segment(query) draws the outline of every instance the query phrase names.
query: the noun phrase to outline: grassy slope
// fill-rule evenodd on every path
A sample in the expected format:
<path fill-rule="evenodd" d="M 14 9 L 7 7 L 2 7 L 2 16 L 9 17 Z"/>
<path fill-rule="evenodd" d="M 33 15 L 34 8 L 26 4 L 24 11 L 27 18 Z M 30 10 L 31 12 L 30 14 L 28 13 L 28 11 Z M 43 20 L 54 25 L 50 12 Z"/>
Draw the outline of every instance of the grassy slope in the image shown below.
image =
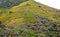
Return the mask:
<path fill-rule="evenodd" d="M 46 6 L 43 7 L 44 6 L 38 3 L 35 3 L 34 1 L 28 1 L 21 4 L 17 6 L 13 7 L 10 9 L 7 10 L 5 9 L 5 10 L 0 10 L 2 13 L 0 17 L 0 20 L 2 20 L 5 21 L 4 23 L 7 24 L 11 20 L 15 18 L 20 18 L 20 17 L 25 18 L 26 16 L 27 15 L 27 17 L 33 17 L 36 14 L 43 16 L 43 17 L 48 18 L 49 20 L 52 20 L 53 22 L 57 22 L 57 23 L 60 22 L 59 20 L 60 20 L 59 18 L 60 18 L 59 16 L 60 16 L 60 12 L 55 11 L 55 10 Z M 9 12 L 12 12 L 12 13 L 9 13 Z M 27 14 L 25 15 L 25 14 Z M 9 18 L 9 19 L 8 19 Z M 6 20 L 6 21 L 5 20 Z"/>
<path fill-rule="evenodd" d="M 47 18 L 47 19 L 53 21 L 51 22 L 57 23 L 57 25 L 60 25 L 59 22 L 60 24 L 60 20 L 59 17 L 60 19 L 60 14 L 59 10 L 54 9 L 46 6 L 33 1 L 26 1 L 28 2 L 24 2 L 17 6 L 15 6 L 9 9 L 1 9 L 0 12 L 0 21 L 2 21 L 2 24 L 6 25 L 9 29 L 9 25 L 11 28 L 11 26 L 15 28 L 12 28 L 12 30 L 16 29 L 17 32 L 19 29 L 18 27 L 22 24 L 28 24 L 37 22 L 39 19 L 37 19 L 36 20 L 35 15 L 38 15 L 42 17 Z M 33 32 L 32 35 L 34 34 Z M 32 37 L 31 35 L 30 37 Z M 50 23 L 50 22 L 49 21 L 49 23 Z M 18 25 L 17 26 L 17 24 L 18 24 Z M 33 35 L 33 37 L 34 37 L 34 36 Z"/>
<path fill-rule="evenodd" d="M 33 13 L 33 14 L 38 14 L 44 17 L 47 18 L 50 20 L 54 21 L 54 22 L 60 22 L 59 20 L 60 20 L 60 19 L 59 19 L 60 17 L 57 17 L 60 16 L 59 14 L 60 14 L 60 12 L 55 11 L 53 8 L 50 8 L 41 4 L 39 4 L 37 2 L 36 3 L 34 1 L 28 1 L 28 2 L 25 2 L 18 6 L 20 6 L 14 7 L 10 10 L 14 12 L 20 12 L 21 13 L 20 11 L 22 11 L 23 12 L 24 11 L 24 12 L 27 11 L 29 13 L 29 11 L 28 10 L 32 10 L 30 12 L 33 12 L 31 14 Z M 22 10 L 23 9 L 23 11 Z M 26 10 L 24 11 L 24 10 Z M 58 15 L 56 16 L 56 15 Z M 44 7 L 43 6 L 44 6 Z M 30 16 L 29 16 L 30 17 Z M 55 18 L 54 18 L 55 17 Z"/>

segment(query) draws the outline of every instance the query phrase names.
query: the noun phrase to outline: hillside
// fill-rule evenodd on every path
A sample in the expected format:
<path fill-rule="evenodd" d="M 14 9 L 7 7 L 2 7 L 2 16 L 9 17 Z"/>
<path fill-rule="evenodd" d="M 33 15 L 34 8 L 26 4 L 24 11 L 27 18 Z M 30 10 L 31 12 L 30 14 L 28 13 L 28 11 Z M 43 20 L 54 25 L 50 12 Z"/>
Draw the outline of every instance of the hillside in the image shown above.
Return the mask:
<path fill-rule="evenodd" d="M 0 8 L 10 8 L 14 6 L 16 6 L 23 2 L 28 1 L 29 0 L 0 0 Z"/>
<path fill-rule="evenodd" d="M 14 7 L 8 8 L 8 9 L 0 9 L 0 35 L 2 33 L 2 35 L 5 35 L 9 37 L 10 36 L 14 37 L 15 36 L 15 37 L 60 37 L 60 10 L 58 10 L 44 5 L 42 4 L 31 0 L 29 0 L 30 1 L 23 2 L 16 6 L 13 6 Z M 2 37 L 1 35 L 0 37 Z M 7 35 L 7 34 L 9 34 Z M 9 35 L 9 36 L 8 35 Z M 4 37 L 4 36 L 3 37 Z"/>

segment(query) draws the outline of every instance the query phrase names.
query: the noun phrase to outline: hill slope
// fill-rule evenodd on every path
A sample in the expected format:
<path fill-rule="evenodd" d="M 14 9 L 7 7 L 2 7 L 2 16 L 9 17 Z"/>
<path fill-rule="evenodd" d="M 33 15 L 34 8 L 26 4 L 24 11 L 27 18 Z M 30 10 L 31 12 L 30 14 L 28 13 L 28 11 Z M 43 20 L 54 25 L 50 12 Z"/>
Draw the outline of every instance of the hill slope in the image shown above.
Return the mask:
<path fill-rule="evenodd" d="M 19 37 L 60 37 L 60 26 L 59 28 L 60 24 L 60 10 L 55 9 L 44 5 L 31 0 L 24 2 L 17 6 L 15 6 L 9 9 L 0 9 L 0 22 L 1 26 L 4 26 L 2 27 L 1 28 L 4 35 L 6 33 L 10 35 L 11 33 L 11 35 L 14 34 L 14 35 L 17 34 L 18 36 Z M 7 29 L 7 32 L 4 32 L 6 31 Z M 5 29 L 5 31 L 3 30 Z M 0 31 L 0 33 L 1 33 L 1 32 Z M 4 27 L 5 27 L 5 28 L 4 28 Z"/>
<path fill-rule="evenodd" d="M 0 8 L 10 8 L 14 6 L 18 5 L 23 2 L 28 1 L 29 0 L 0 0 Z"/>

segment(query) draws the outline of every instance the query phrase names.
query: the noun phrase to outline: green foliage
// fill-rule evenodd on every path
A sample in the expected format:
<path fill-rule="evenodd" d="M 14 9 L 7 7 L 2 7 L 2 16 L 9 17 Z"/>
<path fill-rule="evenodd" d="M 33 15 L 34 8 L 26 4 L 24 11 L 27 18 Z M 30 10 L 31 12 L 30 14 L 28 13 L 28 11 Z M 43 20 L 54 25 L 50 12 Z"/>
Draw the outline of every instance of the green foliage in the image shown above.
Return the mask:
<path fill-rule="evenodd" d="M 0 8 L 9 8 L 17 5 L 23 2 L 28 1 L 26 0 L 3 0 L 2 2 L 1 0 Z"/>
<path fill-rule="evenodd" d="M 59 26 L 60 26 L 60 19 L 59 18 L 60 18 L 59 16 L 60 16 L 60 12 L 57 12 L 57 10 L 56 9 L 53 9 L 44 5 L 40 4 L 34 1 L 31 0 L 21 3 L 23 0 L 16 0 L 15 2 L 14 0 L 6 0 L 6 2 L 4 2 L 0 5 L 1 8 L 5 8 L 5 9 L 0 9 L 0 28 L 3 27 L 5 28 L 2 30 L 2 29 L 0 29 L 0 33 L 3 33 L 4 34 L 4 33 L 7 33 L 7 34 L 12 35 L 13 33 L 14 35 L 17 34 L 19 37 L 57 37 L 57 36 L 60 37 L 60 30 L 57 29 L 60 29 Z M 7 7 L 12 7 L 12 8 L 6 9 Z M 15 5 L 18 5 L 18 6 L 15 6 Z M 7 32 L 4 32 L 4 31 L 7 31 Z M 12 6 L 14 6 L 13 8 Z M 1 21 L 3 21 L 1 22 Z M 13 1 L 13 2 L 12 2 Z M 18 4 L 19 4 L 19 5 Z M 2 32 L 1 32 L 2 31 Z"/>

